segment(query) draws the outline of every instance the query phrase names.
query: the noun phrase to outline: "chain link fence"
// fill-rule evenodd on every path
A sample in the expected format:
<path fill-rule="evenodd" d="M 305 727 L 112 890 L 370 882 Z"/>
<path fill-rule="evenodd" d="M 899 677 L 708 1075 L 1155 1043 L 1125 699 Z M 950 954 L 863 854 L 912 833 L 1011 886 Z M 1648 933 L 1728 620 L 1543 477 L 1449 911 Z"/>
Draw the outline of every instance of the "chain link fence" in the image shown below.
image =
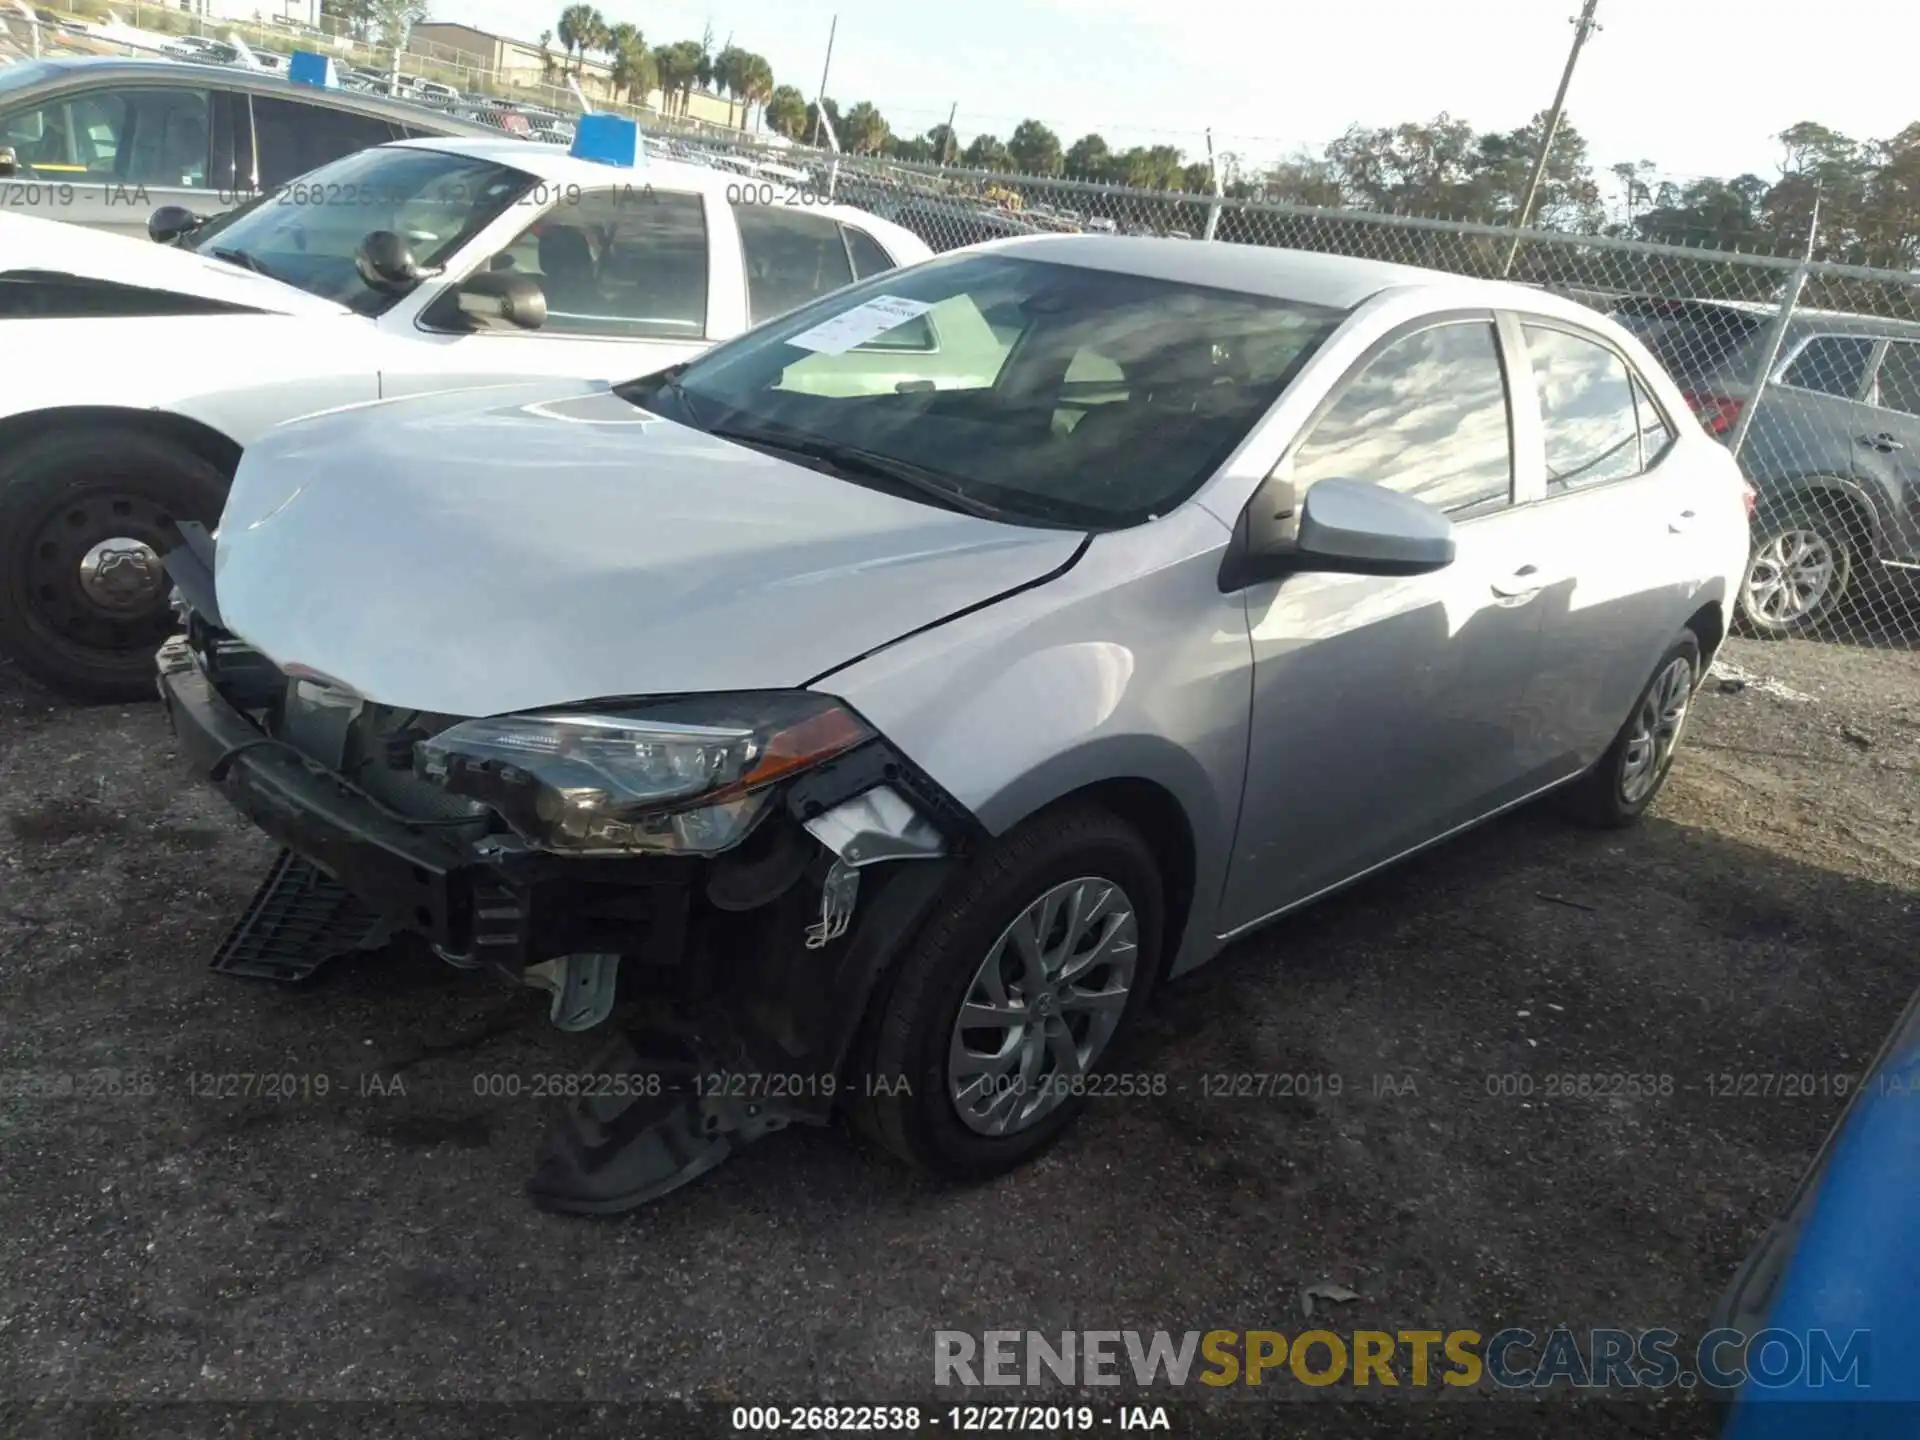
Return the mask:
<path fill-rule="evenodd" d="M 1148 235 L 1342 254 L 1542 287 L 1611 313 L 1638 334 L 1678 381 L 1701 424 L 1735 450 L 1755 492 L 1753 567 L 1739 602 L 1739 625 L 1748 635 L 1915 650 L 1920 639 L 1920 275 L 1808 262 L 1789 256 L 1724 253 L 1615 238 L 1306 207 L 1214 193 L 1195 194 L 919 164 L 811 149 L 781 139 L 596 100 L 642 121 L 652 153 L 738 168 L 747 180 L 831 197 L 902 224 L 939 252 L 1004 236 L 1052 232 Z M 464 101 L 493 96 L 575 113 L 579 104 L 561 84 L 506 86 L 463 72 Z M 51 53 L 106 45 L 43 20 L 34 44 Z M 363 47 L 340 46 L 350 63 L 373 64 L 383 58 Z"/>

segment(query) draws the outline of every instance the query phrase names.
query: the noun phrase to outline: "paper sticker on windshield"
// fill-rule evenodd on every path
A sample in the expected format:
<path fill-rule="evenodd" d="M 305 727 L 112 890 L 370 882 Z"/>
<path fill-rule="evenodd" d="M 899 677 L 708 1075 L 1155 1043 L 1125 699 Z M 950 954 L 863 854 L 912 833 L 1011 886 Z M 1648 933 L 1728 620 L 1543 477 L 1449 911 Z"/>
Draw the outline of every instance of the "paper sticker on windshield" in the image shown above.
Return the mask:
<path fill-rule="evenodd" d="M 839 355 L 875 339 L 879 336 L 928 312 L 933 304 L 901 297 L 883 295 L 868 301 L 788 339 L 787 344 L 820 354 Z"/>

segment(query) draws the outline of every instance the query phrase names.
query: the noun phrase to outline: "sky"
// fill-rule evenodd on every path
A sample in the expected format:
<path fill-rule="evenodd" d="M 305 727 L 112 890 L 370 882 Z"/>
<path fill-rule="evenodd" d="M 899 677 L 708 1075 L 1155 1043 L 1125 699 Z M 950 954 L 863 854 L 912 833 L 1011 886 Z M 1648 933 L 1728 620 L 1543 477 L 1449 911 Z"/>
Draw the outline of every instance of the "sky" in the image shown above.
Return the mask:
<path fill-rule="evenodd" d="M 699 36 L 703 28 L 767 57 L 779 82 L 817 93 L 831 23 L 839 16 L 827 92 L 844 105 L 871 99 L 899 133 L 920 134 L 957 106 L 961 139 L 986 130 L 1004 137 L 1027 115 L 1046 121 L 1066 142 L 1095 129 L 1115 145 L 1173 143 L 1199 159 L 1210 127 L 1217 147 L 1261 162 L 1325 144 L 1352 124 L 1385 125 L 1448 112 L 1483 129 L 1513 129 L 1550 104 L 1570 44 L 1579 0 L 1347 0 L 1314 4 L 1293 0 L 597 0 L 609 22 L 632 21 L 654 45 Z M 1662 178 L 1778 173 L 1781 129 L 1808 118 L 1863 139 L 1889 137 L 1920 117 L 1911 71 L 1920 46 L 1920 7 L 1911 0 L 1742 0 L 1598 0 L 1599 29 L 1581 53 L 1566 113 L 1588 140 L 1594 166 L 1651 159 Z M 559 0 L 430 0 L 433 16 L 531 40 L 558 19 Z"/>

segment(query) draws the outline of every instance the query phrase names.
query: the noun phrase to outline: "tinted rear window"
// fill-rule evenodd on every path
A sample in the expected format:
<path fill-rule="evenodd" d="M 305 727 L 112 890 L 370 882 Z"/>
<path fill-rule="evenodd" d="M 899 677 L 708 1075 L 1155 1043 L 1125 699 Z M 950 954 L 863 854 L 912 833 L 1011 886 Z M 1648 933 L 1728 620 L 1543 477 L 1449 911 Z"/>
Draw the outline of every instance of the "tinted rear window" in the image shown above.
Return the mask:
<path fill-rule="evenodd" d="M 1612 311 L 1612 317 L 1637 336 L 1673 376 L 1681 380 L 1711 372 L 1764 329 L 1767 317 L 1714 305 L 1678 301 L 1636 300 L 1624 302 Z"/>

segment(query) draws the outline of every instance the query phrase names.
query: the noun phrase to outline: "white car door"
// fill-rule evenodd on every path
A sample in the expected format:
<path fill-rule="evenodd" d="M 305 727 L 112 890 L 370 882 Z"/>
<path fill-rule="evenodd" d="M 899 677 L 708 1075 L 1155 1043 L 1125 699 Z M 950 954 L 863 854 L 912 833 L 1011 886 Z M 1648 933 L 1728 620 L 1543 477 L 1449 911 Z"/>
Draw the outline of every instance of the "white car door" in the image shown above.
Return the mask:
<path fill-rule="evenodd" d="M 696 192 L 625 182 L 599 190 L 566 193 L 531 219 L 518 206 L 464 252 L 444 280 L 423 286 L 382 318 L 381 327 L 395 341 L 383 370 L 383 393 L 390 396 L 443 388 L 450 382 L 555 376 L 618 382 L 676 364 L 745 329 L 746 314 L 737 234 L 726 202 Z M 456 303 L 459 282 L 486 269 L 517 272 L 539 281 L 547 301 L 547 322 L 535 331 L 465 327 Z"/>

